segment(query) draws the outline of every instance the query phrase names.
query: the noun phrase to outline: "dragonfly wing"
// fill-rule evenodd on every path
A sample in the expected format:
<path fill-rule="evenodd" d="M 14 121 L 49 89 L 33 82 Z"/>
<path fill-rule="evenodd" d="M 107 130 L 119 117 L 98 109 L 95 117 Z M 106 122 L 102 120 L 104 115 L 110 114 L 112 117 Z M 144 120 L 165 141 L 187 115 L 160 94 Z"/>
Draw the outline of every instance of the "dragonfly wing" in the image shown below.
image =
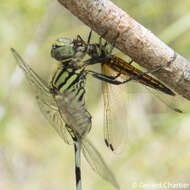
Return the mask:
<path fill-rule="evenodd" d="M 103 82 L 102 86 L 103 90 L 104 106 L 104 136 L 106 145 L 113 151 L 118 151 L 123 148 L 122 147 L 123 144 L 126 139 L 127 127 L 127 102 L 126 89 L 125 85 L 115 85 L 105 82 Z M 111 76 L 118 75 L 111 68 L 104 64 L 102 66 L 102 73 L 106 75 Z"/>
<path fill-rule="evenodd" d="M 32 69 L 28 64 L 24 62 L 24 61 L 18 53 L 13 49 L 11 49 L 12 52 L 20 68 L 23 70 L 28 82 L 29 82 L 35 92 L 38 105 L 39 105 L 41 111 L 45 117 L 56 130 L 61 137 L 63 138 L 66 143 L 71 144 L 71 142 L 73 142 L 69 134 L 65 128 L 64 125 L 64 123 L 58 111 L 58 108 L 56 107 L 56 103 L 53 98 L 52 94 L 49 92 L 49 88 L 45 81 L 42 80 Z"/>
<path fill-rule="evenodd" d="M 24 72 L 25 75 L 27 79 L 30 83 L 34 89 L 36 91 L 40 91 L 46 94 L 46 96 L 51 96 L 50 92 L 49 94 L 49 89 L 47 83 L 40 78 L 32 69 L 27 63 L 25 63 L 21 56 L 17 53 L 15 49 L 11 48 L 12 53 L 16 60 L 19 66 Z"/>
<path fill-rule="evenodd" d="M 73 144 L 73 141 L 69 133 L 65 127 L 65 124 L 61 116 L 60 115 L 57 105 L 49 104 L 43 101 L 45 100 L 40 96 L 36 96 L 37 101 L 40 109 L 44 116 L 55 129 L 59 135 L 65 142 L 65 143 L 69 144 Z"/>
<path fill-rule="evenodd" d="M 189 112 L 189 105 L 187 108 L 187 106 L 189 103 L 190 102 L 181 96 L 176 94 L 175 96 L 171 96 L 163 93 L 157 90 L 145 86 L 145 87 L 153 96 L 154 97 L 158 100 L 162 102 L 162 103 L 166 105 L 166 107 L 173 111 L 177 113 L 185 113 Z"/>
<path fill-rule="evenodd" d="M 156 99 L 160 101 L 168 107 L 169 109 L 178 113 L 184 113 L 189 112 L 189 105 L 186 109 L 185 105 L 188 105 L 189 101 L 179 95 L 175 94 L 169 95 L 171 94 L 164 93 L 158 89 L 155 88 L 156 86 L 153 88 L 152 88 L 147 85 L 148 83 L 143 85 Z M 121 75 L 122 80 L 126 80 L 130 77 L 127 75 L 126 75 L 121 74 Z M 134 80 L 134 81 L 139 83 L 140 84 L 138 80 Z M 170 90 L 169 87 L 168 90 Z"/>
<path fill-rule="evenodd" d="M 118 189 L 119 189 L 119 186 L 116 179 L 115 178 L 113 174 L 106 164 L 102 157 L 95 147 L 92 144 L 89 140 L 85 139 L 83 139 L 81 145 L 82 143 L 82 150 L 83 154 L 91 167 L 94 171 L 104 179 L 108 181 L 110 183 L 115 187 Z"/>
<path fill-rule="evenodd" d="M 83 104 L 79 101 L 77 96 L 71 92 L 65 92 L 55 95 L 55 100 L 61 116 L 64 121 L 71 127 L 75 134 L 79 139 L 83 138 L 86 134 L 88 134 L 91 128 L 91 116 L 87 110 L 86 109 L 84 104 Z"/>

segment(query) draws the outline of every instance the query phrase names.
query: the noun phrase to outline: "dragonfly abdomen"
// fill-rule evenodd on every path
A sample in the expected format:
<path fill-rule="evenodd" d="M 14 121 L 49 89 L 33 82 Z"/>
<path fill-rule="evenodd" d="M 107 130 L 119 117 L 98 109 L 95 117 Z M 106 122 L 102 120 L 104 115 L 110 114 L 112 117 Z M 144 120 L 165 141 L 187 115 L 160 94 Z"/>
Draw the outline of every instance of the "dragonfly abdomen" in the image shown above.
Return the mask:
<path fill-rule="evenodd" d="M 115 71 L 122 74 L 126 77 L 126 76 L 133 77 L 137 77 L 133 79 L 144 85 L 161 91 L 172 96 L 174 96 L 175 95 L 173 91 L 172 91 L 163 84 L 149 75 L 145 73 L 144 73 L 135 67 L 130 64 L 129 64 L 125 61 L 119 57 L 115 55 L 113 55 L 108 61 L 103 64 L 105 64 L 112 68 Z"/>

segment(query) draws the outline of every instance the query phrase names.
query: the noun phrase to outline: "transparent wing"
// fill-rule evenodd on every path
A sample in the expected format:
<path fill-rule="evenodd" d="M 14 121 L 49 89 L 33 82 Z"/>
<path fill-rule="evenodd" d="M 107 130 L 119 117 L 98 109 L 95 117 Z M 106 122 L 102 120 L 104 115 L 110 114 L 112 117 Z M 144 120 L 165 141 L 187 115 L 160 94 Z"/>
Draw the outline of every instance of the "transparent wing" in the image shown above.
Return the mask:
<path fill-rule="evenodd" d="M 177 113 L 186 113 L 190 111 L 189 106 L 188 106 L 190 102 L 181 96 L 176 94 L 175 96 L 171 96 L 163 93 L 154 89 L 147 87 L 145 87 L 153 96 L 154 97 L 158 100 L 164 104 L 165 104 L 168 109 L 173 111 Z"/>
<path fill-rule="evenodd" d="M 71 138 L 64 125 L 64 123 L 58 111 L 58 109 L 56 103 L 53 98 L 52 94 L 49 92 L 49 88 L 45 81 L 42 80 L 32 69 L 28 64 L 26 64 L 19 54 L 13 49 L 11 49 L 12 52 L 20 68 L 23 70 L 28 82 L 29 82 L 35 92 L 38 105 L 39 105 L 41 111 L 45 117 L 55 129 L 58 133 L 64 140 L 67 144 L 73 144 L 73 142 Z"/>
<path fill-rule="evenodd" d="M 143 85 L 148 91 L 150 93 L 158 100 L 164 104 L 168 109 L 173 111 L 177 113 L 186 113 L 190 110 L 188 105 L 189 103 L 190 102 L 181 96 L 177 94 L 176 94 L 173 96 L 170 95 L 162 92 L 158 90 L 155 88 L 151 88 L 147 86 Z M 130 77 L 127 75 L 122 74 L 120 75 L 122 79 L 122 80 L 126 80 Z M 138 80 L 134 80 L 134 81 L 139 83 Z"/>
<path fill-rule="evenodd" d="M 91 116 L 87 110 L 86 109 L 84 104 L 79 101 L 78 102 L 78 97 L 72 92 L 63 92 L 65 93 L 58 94 L 54 97 L 57 104 L 57 106 L 59 109 L 60 114 L 65 123 L 71 127 L 75 134 L 79 139 L 81 139 L 87 134 L 88 134 L 91 128 Z"/>
<path fill-rule="evenodd" d="M 104 179 L 108 181 L 110 183 L 115 187 L 118 189 L 119 189 L 119 186 L 116 179 L 115 178 L 113 174 L 106 164 L 102 157 L 95 147 L 92 144 L 89 140 L 85 139 L 83 139 L 81 145 L 82 143 L 82 150 L 83 154 L 91 167 L 94 171 Z"/>
<path fill-rule="evenodd" d="M 123 80 L 127 80 L 131 77 L 138 76 L 138 75 L 141 77 L 134 78 L 134 81 L 138 82 L 138 83 L 146 85 L 145 87 L 156 97 L 162 102 L 169 108 L 174 111 L 179 113 L 186 112 L 190 109 L 184 107 L 185 101 L 187 104 L 187 100 L 186 100 L 178 95 L 176 95 L 165 85 L 158 80 L 153 77 L 152 78 L 150 74 L 143 74 L 143 72 L 137 68 L 132 65 L 131 66 L 132 60 L 129 65 L 129 63 L 128 63 L 116 55 L 113 55 L 111 61 L 112 59 L 113 64 L 112 65 L 110 61 L 108 65 L 119 72 L 122 73 L 121 76 Z M 183 103 L 184 101 L 184 105 Z"/>
<path fill-rule="evenodd" d="M 55 129 L 61 138 L 64 139 L 65 143 L 69 144 L 73 144 L 73 141 L 70 135 L 65 127 L 65 123 L 63 121 L 62 117 L 60 115 L 57 105 L 49 104 L 48 104 L 42 99 L 41 98 L 43 97 L 36 96 L 37 101 L 41 111 L 45 117 L 49 122 Z"/>
<path fill-rule="evenodd" d="M 121 150 L 123 145 L 127 138 L 127 101 L 126 86 L 124 85 L 113 85 L 109 83 L 105 82 L 104 81 L 102 85 L 103 89 L 104 109 L 104 136 L 106 145 L 113 151 L 117 152 Z M 110 69 L 107 65 L 103 64 L 102 67 L 102 73 L 109 76 L 113 76 L 119 74 Z"/>

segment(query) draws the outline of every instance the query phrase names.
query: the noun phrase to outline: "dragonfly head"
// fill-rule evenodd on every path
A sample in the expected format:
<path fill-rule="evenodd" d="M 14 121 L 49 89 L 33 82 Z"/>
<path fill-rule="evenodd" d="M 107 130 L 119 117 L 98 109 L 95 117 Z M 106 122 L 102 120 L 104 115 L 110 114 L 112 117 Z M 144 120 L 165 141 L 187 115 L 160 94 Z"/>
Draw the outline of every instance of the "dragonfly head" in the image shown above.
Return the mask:
<path fill-rule="evenodd" d="M 52 57 L 59 61 L 61 61 L 71 58 L 75 55 L 75 50 L 74 46 L 73 39 L 64 38 L 60 38 L 55 41 L 57 42 L 52 45 L 51 54 Z"/>

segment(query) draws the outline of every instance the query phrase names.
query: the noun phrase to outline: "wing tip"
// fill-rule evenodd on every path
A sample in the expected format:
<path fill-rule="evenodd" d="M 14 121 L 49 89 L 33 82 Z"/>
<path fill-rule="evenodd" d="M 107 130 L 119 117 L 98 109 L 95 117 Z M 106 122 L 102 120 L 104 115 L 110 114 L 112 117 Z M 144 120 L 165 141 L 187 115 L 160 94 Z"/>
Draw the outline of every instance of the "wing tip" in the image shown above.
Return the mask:
<path fill-rule="evenodd" d="M 104 139 L 106 146 L 111 149 L 112 153 L 115 149 L 113 147 L 113 145 L 109 143 L 107 139 Z"/>
<path fill-rule="evenodd" d="M 16 53 L 16 50 L 15 49 L 11 47 L 10 50 L 13 55 L 17 54 Z"/>
<path fill-rule="evenodd" d="M 20 61 L 24 62 L 21 57 L 18 53 L 14 48 L 10 48 L 11 52 L 17 61 Z"/>

